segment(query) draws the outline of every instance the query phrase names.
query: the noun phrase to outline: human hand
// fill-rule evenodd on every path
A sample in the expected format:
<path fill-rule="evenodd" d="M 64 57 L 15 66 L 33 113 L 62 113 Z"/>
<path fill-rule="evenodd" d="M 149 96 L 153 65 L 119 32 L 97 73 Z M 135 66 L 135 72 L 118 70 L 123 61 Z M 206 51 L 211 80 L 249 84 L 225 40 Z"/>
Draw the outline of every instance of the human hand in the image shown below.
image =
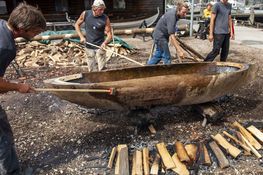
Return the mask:
<path fill-rule="evenodd" d="M 104 42 L 103 42 L 100 47 L 102 48 L 106 48 L 106 45 L 108 45 Z"/>
<path fill-rule="evenodd" d="M 213 35 L 209 34 L 208 39 L 211 43 L 213 40 Z"/>
<path fill-rule="evenodd" d="M 85 44 L 86 42 L 86 41 L 85 37 L 81 37 L 80 39 L 80 43 Z"/>
<path fill-rule="evenodd" d="M 230 35 L 230 39 L 233 40 L 235 40 L 235 35 L 231 33 Z"/>
<path fill-rule="evenodd" d="M 19 85 L 18 83 L 18 92 L 22 93 L 26 93 L 35 92 L 34 88 L 33 88 L 29 85 L 28 84 L 24 84 L 20 83 Z"/>

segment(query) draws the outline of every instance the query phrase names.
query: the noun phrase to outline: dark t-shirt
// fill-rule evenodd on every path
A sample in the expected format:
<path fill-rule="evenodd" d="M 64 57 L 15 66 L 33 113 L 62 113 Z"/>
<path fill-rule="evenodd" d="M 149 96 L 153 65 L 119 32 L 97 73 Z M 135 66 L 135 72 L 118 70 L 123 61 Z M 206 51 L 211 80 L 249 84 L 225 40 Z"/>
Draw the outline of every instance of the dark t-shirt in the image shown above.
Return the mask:
<path fill-rule="evenodd" d="M 176 9 L 171 9 L 162 16 L 159 20 L 156 26 L 154 31 L 153 36 L 155 40 L 165 39 L 168 40 L 168 39 L 171 34 L 175 34 L 176 30 L 176 24 L 178 20 L 178 18 L 176 14 Z"/>
<path fill-rule="evenodd" d="M 11 32 L 7 27 L 7 25 L 6 21 L 2 20 L 0 20 L 0 77 L 3 77 L 5 73 L 6 69 L 11 62 L 11 61 L 15 59 L 16 54 L 16 50 L 15 41 Z"/>
<path fill-rule="evenodd" d="M 231 15 L 231 5 L 230 3 L 224 4 L 221 2 L 217 2 L 213 7 L 212 13 L 216 14 L 215 24 L 214 31 L 215 34 L 226 34 L 230 33 L 229 28 L 229 15 Z"/>
<path fill-rule="evenodd" d="M 95 17 L 92 12 L 92 10 L 87 10 L 85 13 L 85 23 L 86 37 L 86 41 L 88 42 L 96 45 L 99 46 L 104 42 L 104 34 L 106 25 L 107 17 L 104 13 L 102 16 L 99 16 Z M 97 49 L 98 48 L 88 45 L 86 46 L 89 48 Z"/>

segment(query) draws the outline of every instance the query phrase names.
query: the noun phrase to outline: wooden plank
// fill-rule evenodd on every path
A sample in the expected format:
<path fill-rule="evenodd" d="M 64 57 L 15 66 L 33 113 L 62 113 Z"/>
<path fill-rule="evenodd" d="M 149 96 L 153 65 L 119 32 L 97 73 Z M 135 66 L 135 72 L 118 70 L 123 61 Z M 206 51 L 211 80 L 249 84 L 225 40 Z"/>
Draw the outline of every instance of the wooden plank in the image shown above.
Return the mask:
<path fill-rule="evenodd" d="M 129 174 L 129 164 L 128 153 L 128 149 L 127 145 L 118 145 L 117 149 L 118 153 L 117 160 L 115 168 L 115 175 L 125 175 Z"/>
<path fill-rule="evenodd" d="M 173 160 L 176 166 L 177 167 L 172 169 L 172 170 L 179 175 L 188 175 L 190 174 L 185 164 L 182 163 L 179 159 L 178 155 L 175 153 L 172 157 Z"/>
<path fill-rule="evenodd" d="M 185 147 L 185 149 L 188 155 L 192 162 L 194 162 L 196 160 L 196 156 L 198 148 L 195 144 L 187 144 Z"/>
<path fill-rule="evenodd" d="M 204 165 L 211 166 L 212 162 L 210 157 L 206 146 L 204 145 L 206 144 L 202 144 L 203 148 L 204 160 Z"/>
<path fill-rule="evenodd" d="M 158 154 L 156 154 L 156 156 L 154 160 L 153 164 L 151 168 L 150 174 L 153 175 L 158 175 L 159 169 L 160 159 L 160 155 Z"/>
<path fill-rule="evenodd" d="M 247 130 L 252 133 L 255 137 L 263 143 L 263 134 L 260 130 L 255 127 L 255 126 L 252 125 L 248 127 Z"/>
<path fill-rule="evenodd" d="M 242 125 L 237 122 L 235 122 L 234 121 L 233 126 L 237 127 L 243 136 L 248 140 L 250 144 L 256 148 L 258 150 L 262 148 L 262 145 L 248 132 Z"/>
<path fill-rule="evenodd" d="M 189 163 L 190 161 L 190 159 L 186 151 L 184 146 L 181 142 L 177 141 L 175 142 L 176 152 L 181 162 L 185 162 Z"/>
<path fill-rule="evenodd" d="M 143 163 L 144 175 L 149 175 L 150 174 L 149 159 L 149 149 L 147 148 L 143 148 Z"/>
<path fill-rule="evenodd" d="M 143 175 L 143 171 L 142 160 L 142 152 L 138 150 L 136 150 L 136 163 L 135 161 L 136 165 L 136 170 L 135 174 L 138 175 Z"/>
<path fill-rule="evenodd" d="M 212 134 L 211 136 L 214 140 L 226 150 L 229 154 L 235 158 L 241 153 L 241 150 L 240 150 L 228 142 L 222 135 L 218 134 L 214 136 Z"/>
<path fill-rule="evenodd" d="M 170 169 L 175 168 L 175 165 L 167 149 L 165 144 L 164 143 L 160 143 L 156 145 L 157 149 L 159 153 L 166 168 L 166 169 Z"/>
<path fill-rule="evenodd" d="M 116 147 L 112 148 L 112 149 L 109 160 L 107 168 L 111 169 L 113 165 L 114 159 L 116 155 L 117 149 L 117 147 Z"/>
<path fill-rule="evenodd" d="M 240 133 L 240 134 L 242 138 L 245 142 L 250 148 L 252 152 L 256 155 L 256 157 L 260 159 L 262 157 L 259 153 L 247 139 Z"/>
<path fill-rule="evenodd" d="M 240 141 L 236 138 L 225 131 L 223 131 L 223 134 L 231 139 L 237 144 L 242 147 L 245 151 L 250 152 L 251 150 L 248 146 Z"/>
<path fill-rule="evenodd" d="M 225 156 L 219 147 L 216 143 L 217 142 L 213 141 L 209 143 L 209 145 L 214 153 L 218 161 L 220 168 L 222 168 L 222 169 L 230 166 L 229 163 L 228 159 Z"/>

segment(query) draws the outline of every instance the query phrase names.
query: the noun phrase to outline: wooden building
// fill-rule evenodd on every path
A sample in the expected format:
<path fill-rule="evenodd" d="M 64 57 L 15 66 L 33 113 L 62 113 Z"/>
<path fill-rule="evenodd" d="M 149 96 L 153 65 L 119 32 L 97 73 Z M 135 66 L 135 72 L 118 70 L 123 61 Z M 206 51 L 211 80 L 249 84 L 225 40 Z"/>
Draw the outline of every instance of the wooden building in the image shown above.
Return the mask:
<path fill-rule="evenodd" d="M 157 13 L 157 6 L 160 10 L 160 14 L 164 13 L 165 0 L 104 0 L 107 7 L 105 13 L 110 17 L 111 21 L 115 22 L 130 21 L 141 19 L 151 16 Z M 48 22 L 62 21 L 66 21 L 65 15 L 66 11 L 72 19 L 77 19 L 81 12 L 86 9 L 90 9 L 92 4 L 94 0 L 24 0 L 29 4 L 36 6 L 42 11 Z M 0 18 L 7 19 L 12 10 L 23 0 L 0 0 Z"/>

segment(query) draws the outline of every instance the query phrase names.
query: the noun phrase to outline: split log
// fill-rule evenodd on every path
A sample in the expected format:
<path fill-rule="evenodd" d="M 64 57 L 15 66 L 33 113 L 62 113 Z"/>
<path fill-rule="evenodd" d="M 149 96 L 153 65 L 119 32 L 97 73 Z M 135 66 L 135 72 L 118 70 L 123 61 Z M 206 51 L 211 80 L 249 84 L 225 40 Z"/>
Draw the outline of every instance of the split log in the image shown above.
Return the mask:
<path fill-rule="evenodd" d="M 240 141 L 236 138 L 225 131 L 223 131 L 223 134 L 231 139 L 237 144 L 242 147 L 245 151 L 250 152 L 251 150 L 248 146 Z"/>
<path fill-rule="evenodd" d="M 158 175 L 160 160 L 160 155 L 158 154 L 156 154 L 156 156 L 154 160 L 153 164 L 151 168 L 150 174 L 153 175 Z"/>
<path fill-rule="evenodd" d="M 112 149 L 109 160 L 107 168 L 111 169 L 113 165 L 114 159 L 117 151 L 117 147 L 116 147 L 112 148 Z"/>
<path fill-rule="evenodd" d="M 247 146 L 250 150 L 249 152 L 245 150 L 244 153 L 244 155 L 249 156 L 247 155 L 252 155 L 250 147 L 248 146 L 241 135 L 241 133 L 237 131 L 235 132 L 238 139 L 241 143 Z"/>
<path fill-rule="evenodd" d="M 130 174 L 135 175 L 136 175 L 136 150 L 133 154 L 132 159 L 132 173 Z"/>
<path fill-rule="evenodd" d="M 213 141 L 209 143 L 209 147 L 210 146 L 218 161 L 220 168 L 222 168 L 222 169 L 230 166 L 228 159 L 226 158 L 222 151 L 216 143 L 217 142 Z"/>
<path fill-rule="evenodd" d="M 150 174 L 149 161 L 149 149 L 147 148 L 143 148 L 143 165 L 144 169 L 143 167 L 144 171 L 144 175 L 149 175 Z"/>
<path fill-rule="evenodd" d="M 158 151 L 166 168 L 166 169 L 170 169 L 175 168 L 175 165 L 167 149 L 165 144 L 164 143 L 160 143 L 156 145 Z"/>
<path fill-rule="evenodd" d="M 187 144 L 185 147 L 185 149 L 192 162 L 195 162 L 197 157 L 196 156 L 198 148 L 195 144 Z"/>
<path fill-rule="evenodd" d="M 206 144 L 202 144 L 203 148 L 204 160 L 204 165 L 211 166 L 212 162 L 211 163 L 211 158 L 210 157 L 206 146 L 204 145 Z"/>
<path fill-rule="evenodd" d="M 179 159 L 177 154 L 175 153 L 172 157 L 173 160 L 176 166 L 177 167 L 172 169 L 172 170 L 179 175 L 188 175 L 190 174 L 185 164 L 182 163 Z"/>
<path fill-rule="evenodd" d="M 190 161 L 190 159 L 186 151 L 184 146 L 181 142 L 177 141 L 175 142 L 176 152 L 181 162 L 185 162 L 189 163 Z"/>
<path fill-rule="evenodd" d="M 148 128 L 152 134 L 156 134 L 156 131 L 153 125 L 151 124 Z"/>
<path fill-rule="evenodd" d="M 242 125 L 237 122 L 234 122 L 233 125 L 235 127 L 239 129 L 239 130 L 242 134 L 249 142 L 252 146 L 253 146 L 258 150 L 262 148 L 262 145 L 248 132 Z"/>
<path fill-rule="evenodd" d="M 258 141 L 259 139 L 263 144 L 263 134 L 260 130 L 255 127 L 256 126 L 251 125 L 251 126 L 246 129 L 253 134 L 257 139 L 258 137 Z"/>
<path fill-rule="evenodd" d="M 142 152 L 138 150 L 136 150 L 136 160 L 135 158 L 136 169 L 135 174 L 138 175 L 143 175 L 143 171 L 142 160 Z"/>
<path fill-rule="evenodd" d="M 247 139 L 240 133 L 239 133 L 242 138 L 245 142 L 250 148 L 252 152 L 256 155 L 256 157 L 260 159 L 262 157 L 259 153 Z"/>
<path fill-rule="evenodd" d="M 229 154 L 235 158 L 242 152 L 237 148 L 228 142 L 222 135 L 218 134 L 214 136 L 212 134 L 211 136 L 214 140 L 226 150 Z"/>
<path fill-rule="evenodd" d="M 117 149 L 118 153 L 115 169 L 115 175 L 124 175 L 129 174 L 129 162 L 128 153 L 128 149 L 127 145 L 118 145 Z"/>

